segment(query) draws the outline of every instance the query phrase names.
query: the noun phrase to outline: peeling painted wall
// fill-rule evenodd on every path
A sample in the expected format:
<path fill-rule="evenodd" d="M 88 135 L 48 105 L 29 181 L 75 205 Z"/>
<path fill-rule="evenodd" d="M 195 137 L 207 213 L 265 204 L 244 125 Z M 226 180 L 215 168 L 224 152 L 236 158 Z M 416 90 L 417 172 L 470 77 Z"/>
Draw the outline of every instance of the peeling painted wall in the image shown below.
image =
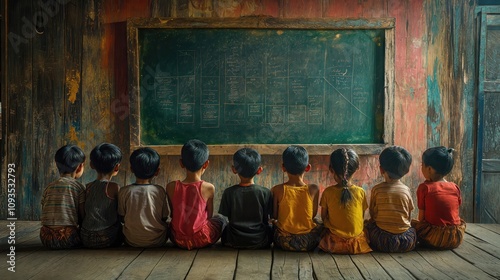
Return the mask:
<path fill-rule="evenodd" d="M 7 31 L 25 38 L 22 43 L 14 44 L 7 40 L 7 94 L 2 96 L 7 125 L 2 144 L 5 151 L 1 158 L 2 166 L 15 162 L 17 169 L 18 217 L 22 219 L 40 219 L 40 196 L 45 186 L 57 177 L 57 171 L 52 159 L 54 153 L 62 144 L 75 143 L 82 147 L 88 156 L 93 146 L 104 141 L 113 142 L 122 148 L 125 154 L 121 172 L 116 179 L 122 184 L 131 183 L 133 178 L 128 170 L 129 138 L 126 45 L 126 19 L 130 17 L 212 17 L 217 18 L 261 15 L 285 18 L 361 18 L 392 17 L 396 18 L 395 39 L 395 109 L 394 120 L 395 144 L 407 148 L 413 156 L 413 163 L 410 173 L 402 180 L 414 190 L 423 179 L 420 173 L 421 154 L 429 146 L 444 145 L 457 149 L 456 165 L 448 179 L 459 183 L 463 196 L 462 216 L 470 222 L 473 216 L 474 119 L 475 115 L 474 15 L 475 1 L 447 0 L 443 1 L 425 0 L 321 0 L 313 1 L 291 0 L 254 0 L 222 1 L 182 0 L 166 1 L 154 0 L 146 1 L 124 0 L 56 1 L 41 34 L 30 32 L 20 19 L 25 18 L 31 20 L 40 9 L 36 0 L 8 1 Z M 210 166 L 204 178 L 218 185 L 216 208 L 223 189 L 237 182 L 237 177 L 230 172 L 230 156 L 212 156 Z M 379 173 L 377 156 L 362 156 L 360 169 L 354 176 L 354 182 L 369 192 L 372 186 L 382 179 Z M 257 178 L 257 182 L 269 187 L 283 181 L 280 156 L 263 156 L 264 173 Z M 335 182 L 328 172 L 328 156 L 311 156 L 312 171 L 306 174 L 306 180 L 327 187 Z M 162 171 L 154 182 L 161 184 L 183 177 L 175 156 L 163 156 Z M 6 218 L 6 184 L 3 176 L 0 197 L 0 218 Z M 95 175 L 88 165 L 82 182 L 91 181 Z"/>

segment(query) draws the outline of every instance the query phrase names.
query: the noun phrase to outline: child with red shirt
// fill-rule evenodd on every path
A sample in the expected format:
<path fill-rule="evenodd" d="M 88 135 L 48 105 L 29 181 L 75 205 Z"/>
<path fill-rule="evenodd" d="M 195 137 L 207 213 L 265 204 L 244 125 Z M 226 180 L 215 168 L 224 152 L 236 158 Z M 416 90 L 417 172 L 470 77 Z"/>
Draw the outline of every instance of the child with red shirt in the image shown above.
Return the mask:
<path fill-rule="evenodd" d="M 446 181 L 444 178 L 452 170 L 453 164 L 453 150 L 442 146 L 428 149 L 423 153 L 421 170 L 426 180 L 417 188 L 417 197 L 419 213 L 418 217 L 419 221 L 412 222 L 415 226 L 420 244 L 426 246 L 442 249 L 450 249 L 457 248 L 463 240 L 466 224 L 459 216 L 459 207 L 461 204 L 461 193 L 459 187 L 454 183 Z"/>
<path fill-rule="evenodd" d="M 199 140 L 189 140 L 182 148 L 181 153 L 180 166 L 186 169 L 186 176 L 184 180 L 179 180 L 168 183 L 166 187 L 167 195 L 172 214 L 170 240 L 179 247 L 184 248 L 189 250 L 204 247 L 215 244 L 221 236 L 223 230 L 227 224 L 227 218 L 221 215 L 217 215 L 213 217 L 213 199 L 215 192 L 215 186 L 208 182 L 203 181 L 201 178 L 209 164 L 209 151 L 207 145 Z"/>

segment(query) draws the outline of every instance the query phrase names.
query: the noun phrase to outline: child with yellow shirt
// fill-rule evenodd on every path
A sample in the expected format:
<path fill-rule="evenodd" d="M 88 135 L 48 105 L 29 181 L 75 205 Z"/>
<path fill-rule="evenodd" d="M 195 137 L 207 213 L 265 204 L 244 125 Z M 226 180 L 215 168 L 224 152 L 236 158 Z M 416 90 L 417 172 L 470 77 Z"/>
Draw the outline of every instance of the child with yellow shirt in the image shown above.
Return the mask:
<path fill-rule="evenodd" d="M 311 169 L 307 152 L 303 147 L 294 145 L 287 148 L 283 153 L 283 161 L 282 170 L 288 174 L 288 182 L 274 186 L 271 190 L 273 197 L 273 214 L 275 226 L 274 243 L 276 246 L 289 251 L 307 251 L 315 249 L 319 243 L 322 226 L 317 224 L 312 220 L 317 215 L 319 196 L 319 187 L 315 184 L 305 184 L 303 175 Z"/>
<path fill-rule="evenodd" d="M 365 192 L 362 188 L 351 183 L 351 179 L 353 175 L 359 168 L 359 158 L 355 151 L 351 149 L 342 148 L 334 151 L 330 157 L 330 164 L 329 168 L 332 173 L 337 184 L 326 188 L 322 195 L 320 204 L 321 208 L 321 216 L 324 222 L 324 228 L 319 246 L 319 248 L 326 252 L 345 254 L 354 254 L 367 253 L 372 251 L 369 245 L 365 234 L 363 225 L 364 219 L 364 213 L 368 207 Z"/>

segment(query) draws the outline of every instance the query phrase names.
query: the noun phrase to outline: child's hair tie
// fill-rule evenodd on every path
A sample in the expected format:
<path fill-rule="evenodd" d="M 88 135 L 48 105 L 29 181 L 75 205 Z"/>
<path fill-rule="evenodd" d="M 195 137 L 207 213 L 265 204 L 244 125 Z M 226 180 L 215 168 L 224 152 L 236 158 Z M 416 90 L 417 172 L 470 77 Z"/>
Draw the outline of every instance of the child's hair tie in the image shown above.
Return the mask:
<path fill-rule="evenodd" d="M 453 148 L 449 148 L 448 150 L 447 148 L 447 152 L 451 154 L 452 153 L 455 151 Z"/>

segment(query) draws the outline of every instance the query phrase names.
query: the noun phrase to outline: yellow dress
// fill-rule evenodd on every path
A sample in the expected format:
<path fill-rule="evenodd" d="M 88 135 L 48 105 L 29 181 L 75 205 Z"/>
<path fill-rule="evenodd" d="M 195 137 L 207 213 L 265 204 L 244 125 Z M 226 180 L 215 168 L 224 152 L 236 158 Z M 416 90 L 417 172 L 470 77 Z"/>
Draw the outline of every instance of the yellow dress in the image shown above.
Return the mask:
<path fill-rule="evenodd" d="M 351 254 L 366 253 L 372 251 L 368 244 L 366 236 L 364 232 L 364 212 L 368 209 L 368 205 L 366 199 L 365 191 L 360 187 L 353 185 L 347 189 L 351 192 L 352 198 L 345 206 L 341 203 L 341 196 L 343 188 L 335 186 L 328 187 L 323 193 L 320 203 L 320 206 L 328 209 L 328 215 L 324 222 L 325 229 L 319 247 L 323 250 L 329 252 Z"/>

